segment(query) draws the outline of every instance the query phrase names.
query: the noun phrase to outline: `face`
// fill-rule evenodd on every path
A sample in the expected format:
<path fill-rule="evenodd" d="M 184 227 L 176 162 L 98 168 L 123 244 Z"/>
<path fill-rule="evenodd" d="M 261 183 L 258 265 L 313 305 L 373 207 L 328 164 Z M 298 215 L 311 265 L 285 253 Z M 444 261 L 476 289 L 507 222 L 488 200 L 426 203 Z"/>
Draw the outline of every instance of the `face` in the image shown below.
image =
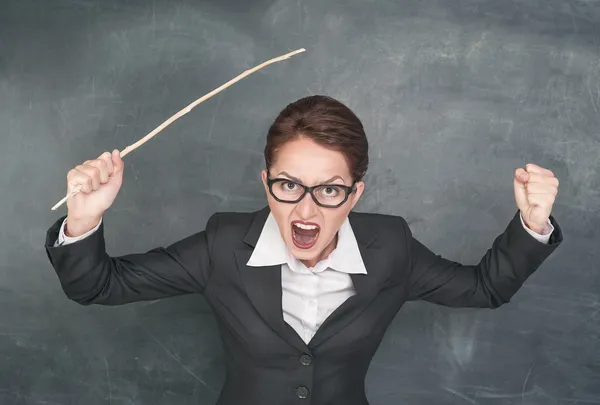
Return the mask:
<path fill-rule="evenodd" d="M 338 230 L 359 199 L 364 189 L 363 181 L 355 183 L 356 190 L 350 194 L 347 201 L 338 208 L 327 208 L 317 205 L 308 192 L 299 202 L 291 204 L 277 201 L 269 191 L 267 181 L 267 172 L 263 169 L 262 178 L 271 212 L 276 220 L 283 238 L 291 253 L 308 267 L 312 267 L 321 260 L 327 257 L 336 246 Z M 283 178 L 309 186 L 325 184 L 353 185 L 350 170 L 342 153 L 325 148 L 306 138 L 302 138 L 287 143 L 279 152 L 270 170 L 270 179 Z M 274 187 L 286 187 L 292 191 L 296 186 L 291 183 L 276 183 Z M 323 194 L 326 199 L 333 189 L 324 189 Z"/>

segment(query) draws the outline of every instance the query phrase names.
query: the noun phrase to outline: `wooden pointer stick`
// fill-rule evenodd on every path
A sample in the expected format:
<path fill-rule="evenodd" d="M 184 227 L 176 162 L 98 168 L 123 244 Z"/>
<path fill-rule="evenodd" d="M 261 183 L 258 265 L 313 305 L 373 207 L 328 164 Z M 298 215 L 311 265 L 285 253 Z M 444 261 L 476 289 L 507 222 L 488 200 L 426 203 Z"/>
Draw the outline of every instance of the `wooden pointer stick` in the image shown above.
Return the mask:
<path fill-rule="evenodd" d="M 128 146 L 122 151 L 120 153 L 121 158 L 122 158 L 139 147 L 172 123 L 173 122 L 189 112 L 199 104 L 210 98 L 245 77 L 270 64 L 285 60 L 297 54 L 306 51 L 302 48 L 297 50 L 264 62 L 249 70 L 247 70 L 233 79 L 224 84 L 193 102 L 172 116 L 151 132 L 133 144 Z M 68 200 L 68 199 L 77 194 L 81 191 L 81 186 L 78 186 L 50 209 L 55 210 Z"/>

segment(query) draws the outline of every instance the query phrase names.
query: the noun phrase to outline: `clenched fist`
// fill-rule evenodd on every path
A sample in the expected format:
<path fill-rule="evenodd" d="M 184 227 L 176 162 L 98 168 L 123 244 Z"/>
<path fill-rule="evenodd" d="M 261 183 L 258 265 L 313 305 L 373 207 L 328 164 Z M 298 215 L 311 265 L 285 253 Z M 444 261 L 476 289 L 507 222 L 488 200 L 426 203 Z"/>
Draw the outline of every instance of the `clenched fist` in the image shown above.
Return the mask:
<path fill-rule="evenodd" d="M 67 193 L 70 193 L 80 186 L 82 191 L 67 200 L 68 213 L 67 218 L 67 235 L 74 236 L 84 233 L 93 228 L 100 220 L 104 213 L 113 203 L 122 185 L 124 164 L 117 149 L 112 152 L 105 152 L 96 159 L 86 161 L 70 170 L 67 175 Z"/>
<path fill-rule="evenodd" d="M 516 169 L 514 175 L 514 190 L 515 200 L 525 223 L 530 229 L 539 234 L 547 234 L 549 230 L 547 225 L 555 199 L 558 192 L 559 181 L 550 170 L 546 169 L 534 164 L 529 163 L 523 168 Z"/>

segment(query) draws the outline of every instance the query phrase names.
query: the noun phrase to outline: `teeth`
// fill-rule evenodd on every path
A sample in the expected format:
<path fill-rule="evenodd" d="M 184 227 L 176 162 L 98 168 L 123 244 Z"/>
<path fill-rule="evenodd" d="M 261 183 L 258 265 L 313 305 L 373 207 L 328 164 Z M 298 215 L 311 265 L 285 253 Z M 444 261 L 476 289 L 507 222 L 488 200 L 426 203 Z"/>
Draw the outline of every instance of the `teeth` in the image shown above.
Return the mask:
<path fill-rule="evenodd" d="M 317 228 L 317 226 L 313 225 L 307 225 L 299 223 L 295 223 L 294 225 L 302 229 L 312 230 Z"/>

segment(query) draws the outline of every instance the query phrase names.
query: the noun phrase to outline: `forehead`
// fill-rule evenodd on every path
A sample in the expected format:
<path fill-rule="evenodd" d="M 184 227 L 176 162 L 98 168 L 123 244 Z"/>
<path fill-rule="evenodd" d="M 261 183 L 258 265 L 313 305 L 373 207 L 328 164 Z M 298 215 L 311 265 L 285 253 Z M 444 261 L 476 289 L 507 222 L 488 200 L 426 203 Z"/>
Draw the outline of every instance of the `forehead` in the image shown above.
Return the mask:
<path fill-rule="evenodd" d="M 343 153 L 329 149 L 317 144 L 310 139 L 302 138 L 287 143 L 278 153 L 272 168 L 273 175 L 277 175 L 280 171 L 285 171 L 290 175 L 298 178 L 307 184 L 318 183 L 337 175 L 342 176 L 347 183 L 351 180 L 350 170 Z"/>

